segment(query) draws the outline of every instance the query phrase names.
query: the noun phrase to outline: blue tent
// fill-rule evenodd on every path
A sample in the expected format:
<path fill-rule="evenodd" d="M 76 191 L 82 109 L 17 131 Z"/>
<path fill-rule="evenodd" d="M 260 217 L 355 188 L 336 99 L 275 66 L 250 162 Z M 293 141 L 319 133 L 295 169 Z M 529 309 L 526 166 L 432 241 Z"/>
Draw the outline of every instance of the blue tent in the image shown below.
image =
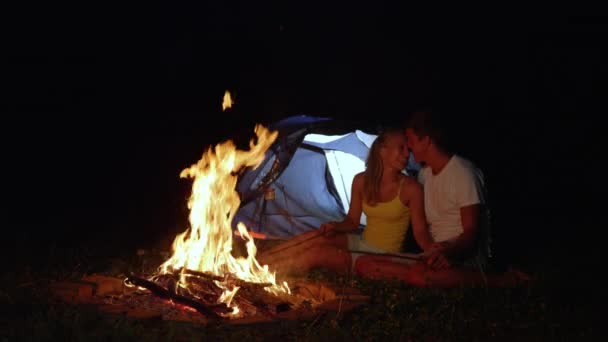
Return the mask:
<path fill-rule="evenodd" d="M 371 129 L 360 123 L 312 116 L 301 115 L 286 118 L 270 125 L 269 129 L 279 131 L 278 138 L 266 152 L 265 160 L 255 169 L 246 169 L 239 177 L 237 188 L 241 198 L 241 204 L 233 221 L 234 228 L 238 222 L 243 222 L 250 231 L 263 233 L 271 237 L 286 238 L 317 228 L 322 222 L 342 220 L 348 211 L 353 176 L 364 170 L 365 160 L 372 143 L 377 136 L 376 129 Z M 404 172 L 415 173 L 420 167 L 411 158 Z M 366 219 L 364 214 L 361 220 L 361 227 L 365 227 Z"/>

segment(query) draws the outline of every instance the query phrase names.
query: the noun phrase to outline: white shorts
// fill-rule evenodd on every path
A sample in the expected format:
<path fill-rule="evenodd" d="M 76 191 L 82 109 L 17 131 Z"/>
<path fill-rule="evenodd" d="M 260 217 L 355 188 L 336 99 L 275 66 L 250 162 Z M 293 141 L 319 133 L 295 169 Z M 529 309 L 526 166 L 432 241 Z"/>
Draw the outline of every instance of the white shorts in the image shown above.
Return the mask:
<path fill-rule="evenodd" d="M 362 234 L 347 234 L 348 249 L 351 255 L 351 272 L 354 272 L 354 269 L 356 261 L 361 255 L 368 255 L 371 253 L 383 254 L 387 252 L 382 249 L 371 246 L 364 240 Z M 356 253 L 358 252 L 365 252 L 363 253 Z"/>
<path fill-rule="evenodd" d="M 378 253 L 382 254 L 387 252 L 382 249 L 371 246 L 364 240 L 362 234 L 347 234 L 348 248 L 349 252 L 357 252 L 357 251 L 373 253 Z"/>
<path fill-rule="evenodd" d="M 351 272 L 353 272 L 354 268 L 357 258 L 363 255 L 378 254 L 387 254 L 388 252 L 382 249 L 374 247 L 370 245 L 366 242 L 361 234 L 347 234 L 347 239 L 348 249 L 351 255 Z M 412 259 L 394 257 L 387 259 L 391 261 L 404 264 L 412 264 L 416 262 Z M 402 254 L 410 257 L 418 257 L 422 254 L 414 254 L 404 253 Z M 403 253 L 396 253 L 401 254 Z"/>

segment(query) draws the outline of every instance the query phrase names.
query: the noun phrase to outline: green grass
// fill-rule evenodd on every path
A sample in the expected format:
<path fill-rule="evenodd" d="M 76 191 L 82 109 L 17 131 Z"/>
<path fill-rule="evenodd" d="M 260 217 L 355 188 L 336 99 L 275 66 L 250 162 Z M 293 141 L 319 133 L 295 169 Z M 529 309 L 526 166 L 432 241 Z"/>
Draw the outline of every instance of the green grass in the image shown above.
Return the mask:
<path fill-rule="evenodd" d="M 373 281 L 358 278 L 350 279 L 318 270 L 310 273 L 309 279 L 328 281 L 338 286 L 346 284 L 360 289 L 372 297 L 368 305 L 339 317 L 327 316 L 312 321 L 284 322 L 251 326 L 238 326 L 222 325 L 202 327 L 186 323 L 163 321 L 140 321 L 101 313 L 91 306 L 67 304 L 49 301 L 46 286 L 53 280 L 78 279 L 85 273 L 98 272 L 116 276 L 147 271 L 159 265 L 162 259 L 156 252 L 137 257 L 136 250 L 122 255 L 117 255 L 88 246 L 79 248 L 50 248 L 39 252 L 39 257 L 31 260 L 22 259 L 1 278 L 3 286 L 0 290 L 0 341 L 198 341 L 202 340 L 227 341 L 274 340 L 297 341 L 316 341 L 325 340 L 340 341 L 363 340 L 402 341 L 406 340 L 461 341 L 510 340 L 594 340 L 604 335 L 599 319 L 603 316 L 597 311 L 602 290 L 592 279 L 568 279 L 559 267 L 549 268 L 545 271 L 533 273 L 537 281 L 531 284 L 511 289 L 464 288 L 446 290 L 414 288 L 397 282 Z"/>

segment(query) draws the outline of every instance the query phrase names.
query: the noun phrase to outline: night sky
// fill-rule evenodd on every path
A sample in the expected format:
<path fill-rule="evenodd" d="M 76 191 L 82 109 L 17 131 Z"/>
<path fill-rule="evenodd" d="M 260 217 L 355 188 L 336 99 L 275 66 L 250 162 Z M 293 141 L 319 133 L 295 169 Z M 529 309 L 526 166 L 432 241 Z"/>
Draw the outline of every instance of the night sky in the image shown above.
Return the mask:
<path fill-rule="evenodd" d="M 605 94 L 608 55 L 606 49 L 607 20 L 600 17 L 538 17 L 528 16 L 486 17 L 459 15 L 442 17 L 405 8 L 330 7 L 240 6 L 187 2 L 124 8 L 65 7 L 40 8 L 11 23 L 4 45 L 3 81 L 3 148 L 11 163 L 5 162 L 8 207 L 10 223 L 4 228 L 20 238 L 44 245 L 52 241 L 69 245 L 97 239 L 128 248 L 154 243 L 156 239 L 184 230 L 187 217 L 186 201 L 191 183 L 178 177 L 180 171 L 198 160 L 207 146 L 253 130 L 254 123 L 267 123 L 290 115 L 303 114 L 362 120 L 377 123 L 400 122 L 410 110 L 429 105 L 457 118 L 460 153 L 471 158 L 486 172 L 499 238 L 512 251 L 587 249 L 593 229 L 600 229 L 594 217 L 602 202 L 595 201 L 601 190 L 603 153 L 598 153 L 604 130 L 598 119 L 606 115 Z M 237 101 L 233 110 L 221 113 L 221 97 L 228 88 Z"/>

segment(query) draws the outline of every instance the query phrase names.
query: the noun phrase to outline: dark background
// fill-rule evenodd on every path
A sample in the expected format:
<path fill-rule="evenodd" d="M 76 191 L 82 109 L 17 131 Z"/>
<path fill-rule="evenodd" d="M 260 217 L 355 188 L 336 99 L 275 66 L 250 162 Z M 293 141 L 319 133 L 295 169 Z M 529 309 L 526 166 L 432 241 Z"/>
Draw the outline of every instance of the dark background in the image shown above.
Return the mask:
<path fill-rule="evenodd" d="M 39 250 L 52 243 L 67 246 L 98 242 L 110 251 L 152 245 L 185 229 L 190 181 L 179 178 L 179 172 L 198 160 L 208 145 L 253 132 L 254 123 L 267 123 L 290 115 L 303 114 L 365 120 L 371 123 L 400 122 L 408 112 L 426 104 L 441 109 L 457 119 L 453 128 L 458 131 L 460 153 L 474 160 L 486 173 L 493 208 L 497 242 L 503 251 L 522 264 L 535 263 L 538 257 L 558 259 L 584 251 L 585 259 L 600 256 L 596 245 L 605 220 L 595 220 L 604 181 L 601 147 L 604 134 L 605 101 L 607 21 L 602 16 L 485 16 L 470 14 L 438 15 L 409 8 L 373 7 L 330 7 L 210 3 L 143 4 L 127 8 L 69 4 L 21 10 L 5 29 L 3 74 L 3 155 L 10 157 L 4 164 L 8 218 L 6 227 L 8 247 Z M 221 112 L 221 98 L 228 88 L 236 99 L 234 110 Z"/>

